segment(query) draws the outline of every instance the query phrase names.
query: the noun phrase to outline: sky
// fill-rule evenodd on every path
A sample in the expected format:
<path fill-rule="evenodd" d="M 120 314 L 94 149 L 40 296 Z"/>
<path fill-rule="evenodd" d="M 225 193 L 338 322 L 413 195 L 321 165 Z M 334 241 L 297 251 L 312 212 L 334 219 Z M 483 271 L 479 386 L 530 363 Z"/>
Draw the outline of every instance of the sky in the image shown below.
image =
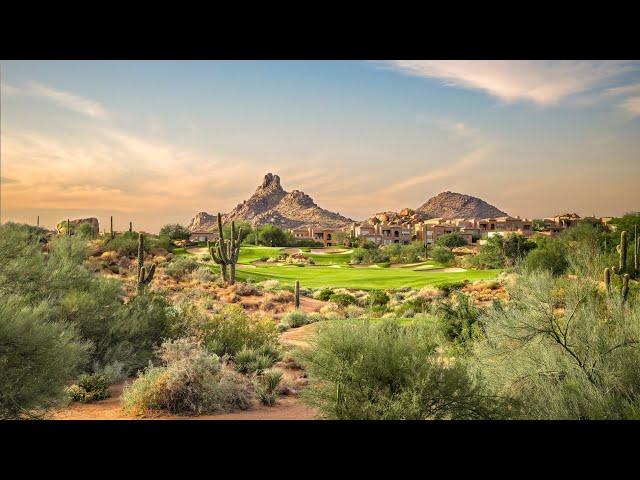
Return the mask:
<path fill-rule="evenodd" d="M 478 196 L 514 216 L 540 218 L 566 212 L 609 217 L 640 209 L 640 61 L 383 61 L 0 61 L 0 197 L 1 221 L 37 222 L 51 228 L 62 219 L 96 216 L 106 229 L 113 214 L 115 230 L 125 230 L 131 220 L 136 229 L 155 233 L 165 223 L 187 224 L 195 212 L 227 212 L 252 194 L 268 171 L 280 176 L 284 190 L 304 190 L 319 206 L 359 220 L 381 211 L 415 208 L 443 190 Z"/>

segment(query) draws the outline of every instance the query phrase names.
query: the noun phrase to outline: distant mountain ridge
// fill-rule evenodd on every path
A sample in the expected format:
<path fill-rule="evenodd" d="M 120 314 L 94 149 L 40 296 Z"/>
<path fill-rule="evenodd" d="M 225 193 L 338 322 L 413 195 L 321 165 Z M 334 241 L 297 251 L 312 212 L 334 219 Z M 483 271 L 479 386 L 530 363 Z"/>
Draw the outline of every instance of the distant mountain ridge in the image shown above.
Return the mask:
<path fill-rule="evenodd" d="M 433 197 L 416 209 L 417 212 L 431 218 L 443 218 L 447 219 L 456 218 L 483 218 L 507 216 L 508 214 L 494 206 L 479 198 L 464 194 L 447 191 L 439 194 Z"/>
<path fill-rule="evenodd" d="M 238 221 L 249 221 L 253 226 L 272 224 L 285 228 L 314 227 L 341 228 L 353 222 L 353 220 L 322 208 L 317 205 L 310 196 L 299 190 L 287 192 L 282 188 L 279 176 L 268 173 L 251 197 L 238 205 L 231 211 L 223 215 L 223 222 Z M 208 230 L 215 227 L 217 220 L 215 216 L 206 212 L 199 212 L 193 218 L 188 227 L 189 231 Z"/>

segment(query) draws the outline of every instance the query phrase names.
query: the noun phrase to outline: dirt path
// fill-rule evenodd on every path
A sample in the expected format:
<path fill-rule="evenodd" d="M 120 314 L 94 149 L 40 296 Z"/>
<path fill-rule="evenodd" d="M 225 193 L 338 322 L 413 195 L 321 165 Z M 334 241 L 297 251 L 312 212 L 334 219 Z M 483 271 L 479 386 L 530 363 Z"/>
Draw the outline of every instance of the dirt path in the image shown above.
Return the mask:
<path fill-rule="evenodd" d="M 272 407 L 264 406 L 254 399 L 250 410 L 208 415 L 192 416 L 174 415 L 162 412 L 142 418 L 126 416 L 121 408 L 121 397 L 124 387 L 133 380 L 129 379 L 124 382 L 110 386 L 111 398 L 87 404 L 73 403 L 66 407 L 54 411 L 49 418 L 53 420 L 171 420 L 177 419 L 184 420 L 308 420 L 315 419 L 318 411 L 303 404 L 296 394 L 279 396 L 277 404 Z M 283 345 L 299 348 L 310 348 L 308 341 L 314 334 L 317 324 L 311 324 L 296 329 L 292 329 L 281 334 L 280 341 Z M 283 385 L 299 391 L 306 382 L 303 370 L 280 363 L 275 366 L 283 371 Z M 322 306 L 324 302 L 302 297 L 300 306 L 306 311 L 314 311 Z"/>

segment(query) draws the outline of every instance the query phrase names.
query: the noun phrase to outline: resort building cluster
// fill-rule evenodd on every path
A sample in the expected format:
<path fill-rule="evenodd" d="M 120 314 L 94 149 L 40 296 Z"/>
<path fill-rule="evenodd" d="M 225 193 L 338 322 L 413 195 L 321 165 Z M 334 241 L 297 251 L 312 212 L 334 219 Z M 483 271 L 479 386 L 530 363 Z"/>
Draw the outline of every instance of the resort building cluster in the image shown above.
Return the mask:
<path fill-rule="evenodd" d="M 414 241 L 418 241 L 428 244 L 434 244 L 440 236 L 453 233 L 460 235 L 470 246 L 495 235 L 519 234 L 527 237 L 535 234 L 553 236 L 583 220 L 607 224 L 611 217 L 581 217 L 575 213 L 567 213 L 536 221 L 519 217 L 503 216 L 491 218 L 455 218 L 451 219 L 437 218 L 422 220 L 414 216 L 384 212 L 376 215 L 365 221 L 354 223 L 340 229 L 332 228 L 318 228 L 308 227 L 288 229 L 294 238 L 311 240 L 321 243 L 326 247 L 341 245 L 360 239 L 368 240 L 382 246 L 395 243 L 408 244 Z M 215 240 L 218 236 L 216 228 L 205 231 L 192 231 L 191 241 Z"/>

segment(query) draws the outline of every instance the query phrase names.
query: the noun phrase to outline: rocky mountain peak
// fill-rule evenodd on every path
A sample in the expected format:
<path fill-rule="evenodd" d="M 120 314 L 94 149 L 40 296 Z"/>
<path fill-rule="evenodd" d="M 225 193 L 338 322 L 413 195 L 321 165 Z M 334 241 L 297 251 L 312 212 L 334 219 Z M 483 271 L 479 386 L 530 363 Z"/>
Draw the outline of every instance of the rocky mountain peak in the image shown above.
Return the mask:
<path fill-rule="evenodd" d="M 268 172 L 264 177 L 262 182 L 251 197 L 239 204 L 231 211 L 224 215 L 224 222 L 243 220 L 251 222 L 254 226 L 272 223 L 285 228 L 295 228 L 305 226 L 318 227 L 339 228 L 349 224 L 352 220 L 319 207 L 310 196 L 299 190 L 294 190 L 288 193 L 282 188 L 279 176 Z M 200 212 L 194 218 L 189 226 L 192 231 L 210 220 L 206 212 Z M 211 216 L 211 228 L 213 228 L 215 217 Z"/>

